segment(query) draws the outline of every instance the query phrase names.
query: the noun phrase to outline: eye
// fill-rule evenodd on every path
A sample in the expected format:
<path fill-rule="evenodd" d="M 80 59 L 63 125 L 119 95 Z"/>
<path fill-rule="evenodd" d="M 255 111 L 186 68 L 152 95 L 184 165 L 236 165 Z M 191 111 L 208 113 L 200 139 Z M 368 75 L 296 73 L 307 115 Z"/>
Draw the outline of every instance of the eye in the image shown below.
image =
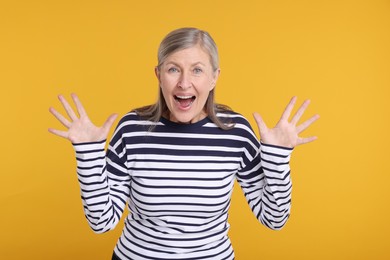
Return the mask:
<path fill-rule="evenodd" d="M 173 73 L 180 71 L 175 67 L 172 67 L 168 69 L 168 72 Z"/>
<path fill-rule="evenodd" d="M 199 74 L 203 72 L 204 71 L 200 68 L 194 68 L 193 72 L 195 73 L 193 74 Z"/>

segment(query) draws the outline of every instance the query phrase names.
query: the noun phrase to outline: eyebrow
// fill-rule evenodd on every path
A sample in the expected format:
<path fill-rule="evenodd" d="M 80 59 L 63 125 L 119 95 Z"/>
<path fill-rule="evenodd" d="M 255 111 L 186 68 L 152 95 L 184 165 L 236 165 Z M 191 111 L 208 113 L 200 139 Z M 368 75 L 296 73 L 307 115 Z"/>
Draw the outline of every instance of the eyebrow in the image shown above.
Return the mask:
<path fill-rule="evenodd" d="M 200 62 L 196 62 L 192 64 L 190 65 L 192 66 L 201 65 L 205 67 L 207 66 L 203 63 L 199 61 Z M 171 64 L 179 67 L 181 66 L 177 63 L 173 61 L 170 61 L 165 64 L 167 65 Z"/>

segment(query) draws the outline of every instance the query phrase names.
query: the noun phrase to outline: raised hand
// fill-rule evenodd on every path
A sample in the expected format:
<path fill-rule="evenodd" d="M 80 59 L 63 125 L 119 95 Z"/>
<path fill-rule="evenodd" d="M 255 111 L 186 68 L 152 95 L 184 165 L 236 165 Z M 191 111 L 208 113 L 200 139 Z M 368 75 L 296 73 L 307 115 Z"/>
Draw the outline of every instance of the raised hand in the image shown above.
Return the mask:
<path fill-rule="evenodd" d="M 111 128 L 117 116 L 116 114 L 112 114 L 105 122 L 102 127 L 98 127 L 93 124 L 90 120 L 85 110 L 76 94 L 71 94 L 72 99 L 75 104 L 77 109 L 78 115 L 75 112 L 64 97 L 60 94 L 58 97 L 64 108 L 70 120 L 69 120 L 56 110 L 54 108 L 50 107 L 49 111 L 68 129 L 65 131 L 49 128 L 49 132 L 61 137 L 65 138 L 69 140 L 73 143 L 77 143 L 94 142 L 101 141 L 106 139 Z"/>
<path fill-rule="evenodd" d="M 254 113 L 254 117 L 258 126 L 259 131 L 262 142 L 268 144 L 279 146 L 288 147 L 292 148 L 298 145 L 308 143 L 313 141 L 318 138 L 315 136 L 304 138 L 300 137 L 299 134 L 309 127 L 313 123 L 318 119 L 319 119 L 319 115 L 315 115 L 310 118 L 301 124 L 297 126 L 297 124 L 310 102 L 309 100 L 304 101 L 296 113 L 292 118 L 290 122 L 289 121 L 290 114 L 294 107 L 297 98 L 293 97 L 290 101 L 282 115 L 279 121 L 274 128 L 268 128 L 265 123 L 261 117 L 258 113 Z"/>

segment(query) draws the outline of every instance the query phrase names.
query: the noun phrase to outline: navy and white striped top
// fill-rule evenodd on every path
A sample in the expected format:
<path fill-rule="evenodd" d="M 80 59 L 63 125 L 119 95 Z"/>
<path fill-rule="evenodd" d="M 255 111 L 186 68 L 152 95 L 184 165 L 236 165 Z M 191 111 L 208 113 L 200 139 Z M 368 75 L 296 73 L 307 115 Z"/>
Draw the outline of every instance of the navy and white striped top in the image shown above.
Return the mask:
<path fill-rule="evenodd" d="M 228 235 L 228 213 L 234 182 L 238 181 L 255 216 L 266 226 L 272 229 L 280 229 L 286 222 L 290 213 L 292 184 L 290 178 L 289 160 L 292 149 L 273 146 L 259 143 L 247 120 L 242 116 L 233 112 L 216 115 L 223 119 L 229 118 L 236 124 L 231 130 L 220 130 L 208 117 L 194 124 L 180 124 L 169 121 L 163 118 L 157 123 L 141 120 L 134 112 L 130 112 L 121 119 L 106 152 L 104 142 L 74 144 L 77 160 L 77 168 L 83 204 L 88 223 L 95 232 L 102 233 L 114 228 L 120 219 L 127 203 L 130 212 L 126 218 L 123 232 L 115 248 L 115 254 L 122 259 L 234 259 L 234 254 Z M 149 129 L 151 125 L 155 125 L 154 130 Z"/>

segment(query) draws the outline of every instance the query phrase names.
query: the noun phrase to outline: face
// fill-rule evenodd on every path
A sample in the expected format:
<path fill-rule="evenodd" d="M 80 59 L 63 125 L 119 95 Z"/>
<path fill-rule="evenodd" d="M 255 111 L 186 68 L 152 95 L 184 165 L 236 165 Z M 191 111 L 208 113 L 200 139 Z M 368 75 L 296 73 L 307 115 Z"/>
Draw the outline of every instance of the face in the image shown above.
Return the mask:
<path fill-rule="evenodd" d="M 195 123 L 207 116 L 204 107 L 210 91 L 214 88 L 219 75 L 219 69 L 214 71 L 210 62 L 209 54 L 203 50 L 200 46 L 197 45 L 186 49 L 175 52 L 168 56 L 159 69 L 156 69 L 156 75 L 159 81 L 165 101 L 170 112 L 169 119 L 174 122 L 181 123 Z"/>

